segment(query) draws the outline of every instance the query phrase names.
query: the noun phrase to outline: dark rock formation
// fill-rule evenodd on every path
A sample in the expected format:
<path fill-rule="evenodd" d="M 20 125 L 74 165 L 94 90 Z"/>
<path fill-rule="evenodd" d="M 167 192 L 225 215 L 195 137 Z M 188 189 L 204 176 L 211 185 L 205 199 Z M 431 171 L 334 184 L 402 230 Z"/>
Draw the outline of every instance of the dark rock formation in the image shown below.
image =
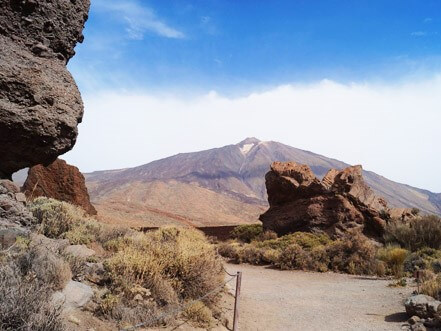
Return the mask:
<path fill-rule="evenodd" d="M 380 212 L 388 209 L 385 200 L 375 196 L 373 192 L 364 182 L 362 175 L 362 166 L 349 167 L 341 171 L 331 169 L 325 176 L 322 181 L 316 178 L 309 167 L 292 162 L 274 162 L 266 176 L 266 184 L 270 209 L 259 217 L 265 228 L 272 230 L 281 235 L 297 231 L 316 232 L 324 232 L 334 237 L 338 237 L 351 229 L 357 229 L 369 237 L 380 238 L 384 230 L 385 221 L 380 217 Z"/>
<path fill-rule="evenodd" d="M 22 189 L 30 200 L 39 196 L 44 196 L 62 201 L 68 202 L 81 207 L 90 215 L 96 215 L 97 213 L 90 201 L 88 192 L 85 183 L 85 179 L 77 167 L 69 165 L 63 160 L 58 159 L 47 167 L 40 165 L 32 167 L 29 171 L 28 177 Z"/>
<path fill-rule="evenodd" d="M 0 178 L 9 178 L 17 170 L 37 164 L 48 164 L 54 161 L 57 156 L 71 149 L 75 143 L 77 134 L 77 125 L 82 120 L 83 106 L 80 94 L 72 77 L 65 67 L 67 62 L 74 54 L 75 43 L 83 41 L 82 29 L 88 16 L 89 0 L 57 0 L 47 1 L 25 0 L 0 1 L 0 172 Z"/>

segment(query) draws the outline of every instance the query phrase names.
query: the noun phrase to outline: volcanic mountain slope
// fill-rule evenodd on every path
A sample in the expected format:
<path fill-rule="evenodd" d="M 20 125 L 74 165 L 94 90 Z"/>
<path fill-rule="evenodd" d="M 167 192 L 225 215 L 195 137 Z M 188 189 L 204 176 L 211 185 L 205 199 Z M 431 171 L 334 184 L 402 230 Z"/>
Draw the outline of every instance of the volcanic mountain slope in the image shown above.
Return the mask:
<path fill-rule="evenodd" d="M 183 153 L 130 169 L 103 171 L 86 174 L 86 180 L 92 200 L 101 216 L 111 222 L 119 223 L 124 222 L 134 225 L 154 226 L 158 225 L 182 223 L 197 225 L 223 225 L 256 222 L 259 214 L 267 208 L 265 181 L 265 175 L 273 161 L 292 161 L 309 165 L 316 176 L 322 178 L 330 168 L 342 169 L 348 166 L 346 163 L 272 141 L 261 141 L 255 138 L 248 138 L 238 144 L 192 153 Z M 363 175 L 370 187 L 379 195 L 387 199 L 390 205 L 398 207 L 416 207 L 425 212 L 441 214 L 441 195 L 394 182 L 372 172 L 364 171 Z"/>

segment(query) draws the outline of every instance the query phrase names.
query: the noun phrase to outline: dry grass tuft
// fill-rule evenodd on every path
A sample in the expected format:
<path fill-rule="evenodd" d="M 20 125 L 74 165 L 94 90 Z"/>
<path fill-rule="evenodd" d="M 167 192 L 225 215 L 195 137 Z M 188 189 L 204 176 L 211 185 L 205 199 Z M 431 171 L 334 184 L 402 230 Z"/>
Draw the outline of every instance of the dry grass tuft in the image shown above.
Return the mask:
<path fill-rule="evenodd" d="M 213 315 L 211 310 L 201 301 L 197 301 L 186 309 L 183 314 L 186 319 L 190 320 L 195 327 L 204 328 L 208 328 L 212 325 L 213 319 Z"/>

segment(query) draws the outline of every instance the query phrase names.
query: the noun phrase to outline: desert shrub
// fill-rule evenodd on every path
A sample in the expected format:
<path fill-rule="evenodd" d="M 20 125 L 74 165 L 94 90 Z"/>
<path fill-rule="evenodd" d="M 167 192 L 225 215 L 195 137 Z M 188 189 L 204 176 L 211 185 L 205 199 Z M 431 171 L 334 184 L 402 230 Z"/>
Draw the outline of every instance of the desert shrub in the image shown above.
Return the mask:
<path fill-rule="evenodd" d="M 130 239 L 125 241 L 127 245 L 119 247 L 116 253 L 104 263 L 108 273 L 114 290 L 120 292 L 127 300 L 132 298 L 131 289 L 137 285 L 151 290 L 152 296 L 159 305 L 173 304 L 186 300 L 194 299 L 205 294 L 220 285 L 223 280 L 221 263 L 213 246 L 209 244 L 202 233 L 196 230 L 179 228 L 165 228 L 147 233 L 140 233 L 133 235 Z"/>
<path fill-rule="evenodd" d="M 387 272 L 399 277 L 403 276 L 404 269 L 404 262 L 410 252 L 400 247 L 390 245 L 385 247 L 378 250 L 377 255 L 378 259 L 386 263 L 388 268 Z"/>
<path fill-rule="evenodd" d="M 439 275 L 435 278 L 433 278 L 426 281 L 421 285 L 421 293 L 428 295 L 435 298 L 440 301 L 441 297 L 441 275 Z"/>
<path fill-rule="evenodd" d="M 327 252 L 330 259 L 330 269 L 337 271 L 353 274 L 378 274 L 379 263 L 376 259 L 376 248 L 371 242 L 360 234 L 355 233 L 353 234 L 348 234 L 343 238 L 327 245 Z"/>
<path fill-rule="evenodd" d="M 385 241 L 389 243 L 395 243 L 409 250 L 414 251 L 427 247 L 437 249 L 441 249 L 441 219 L 434 215 L 428 215 L 415 218 L 406 223 L 396 220 L 391 222 L 386 226 Z"/>
<path fill-rule="evenodd" d="M 31 274 L 42 283 L 46 284 L 46 287 L 50 287 L 54 290 L 61 290 L 72 277 L 69 264 L 60 257 L 45 248 L 40 247 L 36 247 L 16 257 L 17 263 L 21 270 L 25 274 Z"/>
<path fill-rule="evenodd" d="M 320 245 L 322 246 L 316 246 L 310 250 L 309 254 L 310 258 L 310 261 L 308 267 L 309 270 L 324 272 L 328 271 L 329 267 L 330 259 L 327 253 L 326 246 Z"/>
<path fill-rule="evenodd" d="M 72 279 L 80 281 L 81 279 L 84 275 L 86 268 L 86 259 L 83 257 L 70 254 L 66 253 L 67 254 L 63 254 L 63 258 L 69 265 L 71 271 L 72 277 Z"/>
<path fill-rule="evenodd" d="M 184 311 L 183 316 L 187 319 L 191 321 L 194 326 L 202 328 L 209 328 L 212 323 L 213 319 L 213 315 L 211 311 L 202 301 L 197 301 L 191 305 Z"/>
<path fill-rule="evenodd" d="M 264 250 L 257 247 L 251 244 L 246 244 L 246 245 L 238 249 L 237 253 L 236 262 L 239 263 L 247 263 L 255 265 L 259 265 L 265 262 L 263 260 Z"/>
<path fill-rule="evenodd" d="M 287 247 L 281 252 L 278 263 L 278 266 L 283 270 L 295 269 L 306 270 L 310 262 L 310 256 L 300 245 L 296 244 L 292 244 Z"/>
<path fill-rule="evenodd" d="M 264 263 L 272 264 L 273 265 L 277 265 L 279 262 L 280 257 L 281 253 L 279 250 L 269 248 L 263 250 L 262 261 Z"/>
<path fill-rule="evenodd" d="M 260 224 L 248 224 L 244 225 L 240 225 L 234 228 L 231 234 L 232 238 L 237 239 L 243 242 L 248 243 L 255 239 L 263 233 L 263 226 Z"/>
<path fill-rule="evenodd" d="M 0 330 L 19 330 L 26 331 L 30 330 L 45 331 L 52 330 L 56 331 L 64 329 L 61 317 L 61 306 L 53 303 L 52 298 L 53 289 L 59 287 L 58 284 L 48 283 L 47 274 L 41 275 L 42 267 L 34 264 L 45 262 L 41 259 L 37 259 L 27 256 L 30 253 L 25 253 L 20 258 L 16 257 L 7 260 L 0 264 Z M 45 266 L 52 265 L 52 261 L 44 263 Z M 36 277 L 35 270 L 39 273 L 39 277 Z"/>
<path fill-rule="evenodd" d="M 260 242 L 255 243 L 257 247 L 262 248 L 269 248 L 276 249 L 281 251 L 289 246 L 294 244 L 298 245 L 304 249 L 309 250 L 315 247 L 329 244 L 332 240 L 325 234 L 317 234 L 302 232 L 294 232 L 296 233 L 286 235 L 276 239 L 272 239 Z"/>
<path fill-rule="evenodd" d="M 238 261 L 238 250 L 240 247 L 237 243 L 233 242 L 223 242 L 217 245 L 217 250 L 220 255 L 228 259 L 234 260 Z"/>
<path fill-rule="evenodd" d="M 429 269 L 439 273 L 439 262 L 441 258 L 441 251 L 431 248 L 426 247 L 419 250 L 408 255 L 408 256 L 404 262 L 404 270 L 407 272 L 413 272 L 416 270 Z"/>
<path fill-rule="evenodd" d="M 268 230 L 261 233 L 261 234 L 256 237 L 255 238 L 254 240 L 262 242 L 265 241 L 270 240 L 274 240 L 278 238 L 278 236 L 274 231 Z"/>
<path fill-rule="evenodd" d="M 49 198 L 39 197 L 30 204 L 30 209 L 37 220 L 40 228 L 39 231 L 46 236 L 50 238 L 67 238 L 71 244 L 87 244 L 96 240 L 103 230 L 101 225 L 93 219 L 87 217 L 82 209 L 68 203 Z"/>

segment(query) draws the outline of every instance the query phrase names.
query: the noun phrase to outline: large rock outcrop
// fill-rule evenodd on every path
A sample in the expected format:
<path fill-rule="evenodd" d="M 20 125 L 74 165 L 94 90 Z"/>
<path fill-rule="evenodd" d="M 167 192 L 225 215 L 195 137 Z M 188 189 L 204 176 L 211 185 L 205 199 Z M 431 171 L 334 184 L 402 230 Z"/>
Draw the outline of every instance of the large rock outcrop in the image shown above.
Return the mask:
<path fill-rule="evenodd" d="M 361 166 L 353 166 L 340 171 L 332 168 L 321 181 L 315 177 L 308 165 L 301 165 L 294 162 L 274 162 L 271 167 L 271 171 L 266 174 L 266 185 L 270 207 L 268 211 L 261 215 L 260 219 L 266 229 L 272 230 L 281 235 L 297 231 L 316 232 L 324 232 L 334 237 L 339 237 L 349 230 L 358 230 L 370 237 L 377 238 L 381 237 L 384 230 L 385 222 L 380 216 L 382 210 L 387 210 L 387 205 L 385 200 L 374 195 L 373 191 L 364 183 Z"/>
<path fill-rule="evenodd" d="M 69 165 L 64 160 L 58 159 L 47 167 L 40 165 L 35 166 L 29 169 L 28 177 L 25 182 L 22 189 L 28 198 L 32 199 L 40 196 L 44 196 L 62 201 L 68 202 L 81 207 L 90 215 L 96 215 L 97 213 L 90 200 L 84 177 L 77 167 Z"/>
<path fill-rule="evenodd" d="M 77 135 L 77 126 L 83 116 L 83 105 L 79 91 L 72 77 L 65 67 L 67 62 L 74 54 L 75 43 L 83 41 L 82 31 L 88 16 L 89 0 L 57 0 L 47 1 L 25 0 L 5 0 L 0 3 L 0 178 L 10 178 L 15 171 L 38 164 L 48 164 L 54 161 L 57 156 L 70 150 L 75 143 Z"/>

